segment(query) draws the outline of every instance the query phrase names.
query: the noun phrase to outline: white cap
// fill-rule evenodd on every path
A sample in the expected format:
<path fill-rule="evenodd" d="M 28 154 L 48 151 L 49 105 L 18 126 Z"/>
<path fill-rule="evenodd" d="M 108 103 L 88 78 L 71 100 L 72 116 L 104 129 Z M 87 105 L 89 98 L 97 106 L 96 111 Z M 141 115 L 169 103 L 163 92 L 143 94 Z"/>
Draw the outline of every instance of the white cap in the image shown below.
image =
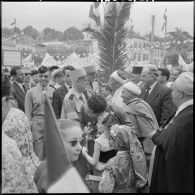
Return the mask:
<path fill-rule="evenodd" d="M 137 95 L 140 95 L 141 94 L 141 90 L 139 86 L 132 82 L 128 82 L 124 84 L 124 87 L 131 92 Z"/>
<path fill-rule="evenodd" d="M 185 72 L 181 73 L 174 83 L 177 87 L 177 88 L 183 92 L 188 95 L 193 95 L 193 73 L 191 72 Z"/>
<path fill-rule="evenodd" d="M 54 78 L 57 74 L 62 73 L 63 73 L 63 67 L 61 67 L 55 70 L 51 73 L 51 77 Z"/>
<path fill-rule="evenodd" d="M 82 67 L 81 69 L 78 69 L 70 72 L 71 81 L 77 81 L 79 77 L 86 76 L 87 76 L 85 71 Z"/>
<path fill-rule="evenodd" d="M 122 79 L 117 73 L 117 70 L 113 72 L 110 76 L 110 78 L 112 78 L 118 82 L 122 84 L 126 83 L 126 80 Z"/>

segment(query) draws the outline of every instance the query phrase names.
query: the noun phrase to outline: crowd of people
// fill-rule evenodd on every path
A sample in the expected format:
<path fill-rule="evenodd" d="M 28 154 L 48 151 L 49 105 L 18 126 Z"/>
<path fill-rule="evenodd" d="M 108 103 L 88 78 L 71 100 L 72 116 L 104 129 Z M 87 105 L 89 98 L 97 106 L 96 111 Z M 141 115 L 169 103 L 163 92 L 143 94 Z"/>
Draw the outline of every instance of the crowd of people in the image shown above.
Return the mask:
<path fill-rule="evenodd" d="M 98 71 L 94 65 L 76 69 L 71 65 L 59 67 L 53 66 L 49 68 L 44 65 L 33 71 L 25 67 L 15 66 L 10 69 L 4 69 L 2 73 L 2 193 L 46 193 L 49 187 L 48 178 L 47 153 L 45 130 L 45 102 L 42 95 L 47 95 L 54 111 L 58 127 L 61 132 L 63 142 L 66 148 L 72 164 L 77 170 L 87 187 L 91 193 L 118 193 L 193 192 L 193 72 L 183 72 L 181 68 L 176 67 L 170 71 L 165 68 L 158 68 L 154 65 L 135 66 L 130 70 L 116 70 L 110 76 L 107 83 L 102 83 L 98 78 Z"/>

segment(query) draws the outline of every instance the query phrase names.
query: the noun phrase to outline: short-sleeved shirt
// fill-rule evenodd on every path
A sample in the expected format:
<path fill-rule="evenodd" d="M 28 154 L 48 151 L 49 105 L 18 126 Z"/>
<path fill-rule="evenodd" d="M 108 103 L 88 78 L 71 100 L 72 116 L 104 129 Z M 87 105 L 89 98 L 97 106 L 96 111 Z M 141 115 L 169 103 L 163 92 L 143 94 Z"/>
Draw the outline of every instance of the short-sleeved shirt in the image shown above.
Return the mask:
<path fill-rule="evenodd" d="M 34 117 L 38 116 L 43 117 L 45 116 L 44 105 L 43 99 L 42 95 L 44 91 L 41 86 L 42 85 L 38 84 L 34 87 L 33 87 L 27 91 L 25 99 L 25 113 L 31 121 L 32 117 Z M 46 92 L 52 104 L 53 98 L 53 93 L 55 89 L 55 88 L 48 85 L 45 89 Z"/>
<path fill-rule="evenodd" d="M 75 88 L 72 88 L 66 95 L 64 98 L 63 103 L 61 114 L 61 119 L 74 119 L 78 120 L 80 117 L 81 108 L 83 105 L 83 104 L 87 102 L 87 101 L 84 94 L 83 93 L 79 93 Z"/>

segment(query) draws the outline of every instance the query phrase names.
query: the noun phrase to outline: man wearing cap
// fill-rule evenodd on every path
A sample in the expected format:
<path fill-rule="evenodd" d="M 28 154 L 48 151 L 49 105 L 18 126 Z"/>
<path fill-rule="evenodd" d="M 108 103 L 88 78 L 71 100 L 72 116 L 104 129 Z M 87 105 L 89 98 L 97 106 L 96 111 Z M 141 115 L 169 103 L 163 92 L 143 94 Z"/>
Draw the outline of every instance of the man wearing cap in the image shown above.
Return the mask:
<path fill-rule="evenodd" d="M 55 83 L 55 81 L 53 77 L 51 77 L 52 73 L 57 69 L 60 67 L 57 66 L 52 66 L 49 68 L 50 74 L 50 79 L 49 83 L 50 87 L 54 87 Z"/>
<path fill-rule="evenodd" d="M 72 88 L 65 96 L 63 102 L 61 114 L 61 119 L 70 119 L 79 120 L 80 116 L 80 111 L 83 104 L 84 103 L 87 101 L 85 95 L 82 93 L 84 92 L 87 85 L 88 85 L 87 76 L 85 70 L 82 68 L 70 72 L 71 80 L 72 84 Z"/>
<path fill-rule="evenodd" d="M 171 89 L 164 86 L 163 86 L 157 82 L 158 72 L 158 70 L 156 66 L 154 65 L 149 65 L 145 67 L 144 67 L 141 74 L 141 79 L 144 84 L 144 88 L 140 89 L 142 90 L 141 96 L 140 97 L 148 103 L 152 108 L 154 112 L 159 125 L 160 127 L 176 110 L 176 108 L 174 104 L 173 103 L 171 93 Z"/>
<path fill-rule="evenodd" d="M 173 101 L 177 108 L 176 114 L 174 116 L 161 131 L 154 132 L 151 136 L 152 140 L 156 146 L 152 176 L 150 188 L 150 192 L 159 193 L 193 193 L 194 189 L 193 180 L 193 129 L 193 73 L 189 72 L 185 72 L 180 74 L 180 75 L 173 84 L 173 89 L 172 93 Z"/>
<path fill-rule="evenodd" d="M 61 119 L 67 119 L 78 120 L 79 122 L 81 115 L 81 109 L 85 102 L 86 103 L 87 101 L 85 95 L 82 93 L 84 92 L 87 85 L 88 85 L 87 76 L 87 75 L 84 69 L 82 68 L 70 72 L 71 81 L 72 83 L 72 88 L 65 96 L 63 102 L 62 110 L 61 115 Z M 82 178 L 85 178 L 88 172 L 88 167 L 86 159 L 84 158 L 82 154 L 80 154 L 78 159 L 79 160 L 75 161 L 74 166 L 76 167 Z"/>
<path fill-rule="evenodd" d="M 139 66 L 133 66 L 133 68 L 131 74 L 130 81 L 131 81 L 139 85 L 140 83 L 140 77 L 143 67 Z"/>
<path fill-rule="evenodd" d="M 29 119 L 31 123 L 31 129 L 33 137 L 33 147 L 35 154 L 40 158 L 38 159 L 42 160 L 45 158 L 45 140 L 44 135 L 45 121 L 45 117 L 44 102 L 42 96 L 42 94 L 47 94 L 51 102 L 52 103 L 54 88 L 49 86 L 50 75 L 49 70 L 47 67 L 41 67 L 38 69 L 39 75 L 39 83 L 34 87 L 33 87 L 27 91 L 25 99 L 25 113 Z"/>
<path fill-rule="evenodd" d="M 13 91 L 13 95 L 16 100 L 18 104 L 18 108 L 21 109 L 24 113 L 25 111 L 24 107 L 25 95 L 25 90 L 23 85 L 24 77 L 23 71 L 21 67 L 20 66 L 16 66 L 11 69 L 10 74 L 13 78 L 12 87 Z"/>
<path fill-rule="evenodd" d="M 30 80 L 31 87 L 32 87 L 36 86 L 39 82 L 38 74 L 38 70 L 32 70 L 31 73 L 31 82 Z"/>
<path fill-rule="evenodd" d="M 91 96 L 91 94 L 96 93 L 98 94 L 99 92 L 99 85 L 97 81 L 95 81 L 97 71 L 95 66 L 91 65 L 92 66 L 88 66 L 84 67 L 84 68 L 86 72 L 89 85 L 87 87 L 87 92 L 88 96 Z"/>
<path fill-rule="evenodd" d="M 113 95 L 111 105 L 111 109 L 116 112 L 118 112 L 122 111 L 122 109 L 124 105 L 123 101 L 121 97 L 122 92 L 123 88 L 123 85 L 127 82 L 125 73 L 124 72 L 120 70 L 117 70 L 113 72 L 110 76 L 110 78 L 109 83 L 111 87 L 113 90 Z"/>
<path fill-rule="evenodd" d="M 154 145 L 148 137 L 148 136 L 153 130 L 157 130 L 159 127 L 154 113 L 152 109 L 149 104 L 140 98 L 139 97 L 140 93 L 141 95 L 141 90 L 139 86 L 132 82 L 127 82 L 129 83 L 124 84 L 124 86 L 121 97 L 122 97 L 123 101 L 127 106 L 125 108 L 125 121 L 130 123 L 134 125 L 137 137 L 142 144 L 145 153 L 148 161 L 148 166 L 149 164 L 150 158 Z"/>
<path fill-rule="evenodd" d="M 63 66 L 64 81 L 65 81 L 63 85 L 59 88 L 54 91 L 53 96 L 53 105 L 52 105 L 57 119 L 60 119 L 61 115 L 61 113 L 63 102 L 65 96 L 72 87 L 70 76 L 70 72 L 75 70 L 75 68 L 69 65 L 64 67 Z"/>
<path fill-rule="evenodd" d="M 52 80 L 54 80 L 55 81 L 54 88 L 57 89 L 64 85 L 64 81 L 65 83 L 64 78 L 63 67 L 59 68 L 53 71 L 51 75 Z"/>

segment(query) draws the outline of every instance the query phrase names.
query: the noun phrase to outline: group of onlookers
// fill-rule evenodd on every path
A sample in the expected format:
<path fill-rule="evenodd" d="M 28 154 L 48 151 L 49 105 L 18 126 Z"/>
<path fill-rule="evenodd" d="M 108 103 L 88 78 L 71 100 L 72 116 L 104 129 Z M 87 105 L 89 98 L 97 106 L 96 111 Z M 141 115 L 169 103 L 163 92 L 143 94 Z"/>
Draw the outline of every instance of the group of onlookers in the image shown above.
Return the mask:
<path fill-rule="evenodd" d="M 46 192 L 49 186 L 47 179 L 48 172 L 47 168 L 45 126 L 45 114 L 43 94 L 47 94 L 54 111 L 60 131 L 62 132 L 64 144 L 69 154 L 71 161 L 85 182 L 91 192 L 115 192 L 119 193 L 150 192 L 193 192 L 193 186 L 193 117 L 193 72 L 183 72 L 178 68 L 174 68 L 171 73 L 166 69 L 150 65 L 143 67 L 134 67 L 130 73 L 120 70 L 114 71 L 108 79 L 108 83 L 102 83 L 98 80 L 96 67 L 92 65 L 78 69 L 70 66 L 48 68 L 44 66 L 30 72 L 28 68 L 13 67 L 10 72 L 4 70 L 2 74 L 2 132 L 3 136 L 2 161 L 2 192 Z M 91 174 L 97 176 L 96 180 L 90 178 Z"/>

